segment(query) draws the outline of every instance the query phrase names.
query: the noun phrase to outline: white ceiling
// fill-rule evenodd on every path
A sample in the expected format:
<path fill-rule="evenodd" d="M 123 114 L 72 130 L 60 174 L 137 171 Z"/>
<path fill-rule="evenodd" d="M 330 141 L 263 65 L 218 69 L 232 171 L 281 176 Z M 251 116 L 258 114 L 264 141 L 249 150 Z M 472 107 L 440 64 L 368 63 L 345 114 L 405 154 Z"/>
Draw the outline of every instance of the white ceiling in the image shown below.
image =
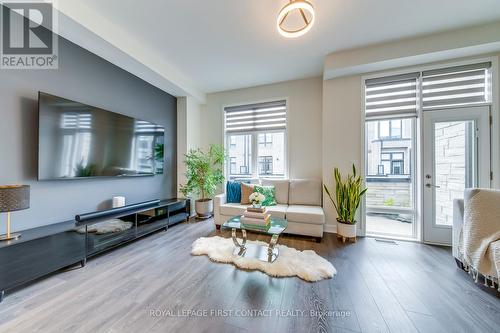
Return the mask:
<path fill-rule="evenodd" d="M 500 19 L 500 0 L 310 0 L 316 8 L 316 24 L 309 33 L 299 39 L 285 39 L 278 34 L 275 27 L 276 15 L 286 0 L 153 0 L 148 1 L 126 0 L 87 0 L 79 2 L 79 6 L 85 6 L 86 17 L 81 8 L 72 12 L 73 19 L 99 34 L 95 27 L 101 24 L 102 38 L 113 44 L 115 39 L 122 44 L 114 44 L 126 52 L 141 52 L 149 56 L 139 60 L 160 74 L 167 76 L 174 73 L 203 92 L 212 92 L 322 75 L 324 57 L 331 52 L 484 23 Z"/>

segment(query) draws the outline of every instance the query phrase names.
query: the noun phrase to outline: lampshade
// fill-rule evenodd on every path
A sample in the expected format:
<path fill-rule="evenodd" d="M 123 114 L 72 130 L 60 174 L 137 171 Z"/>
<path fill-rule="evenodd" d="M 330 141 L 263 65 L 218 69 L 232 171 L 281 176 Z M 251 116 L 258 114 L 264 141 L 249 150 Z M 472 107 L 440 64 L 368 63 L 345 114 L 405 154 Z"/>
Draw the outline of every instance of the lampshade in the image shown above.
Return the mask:
<path fill-rule="evenodd" d="M 6 186 L 0 186 L 0 212 L 9 212 L 27 209 L 30 207 L 30 185 L 8 185 Z"/>

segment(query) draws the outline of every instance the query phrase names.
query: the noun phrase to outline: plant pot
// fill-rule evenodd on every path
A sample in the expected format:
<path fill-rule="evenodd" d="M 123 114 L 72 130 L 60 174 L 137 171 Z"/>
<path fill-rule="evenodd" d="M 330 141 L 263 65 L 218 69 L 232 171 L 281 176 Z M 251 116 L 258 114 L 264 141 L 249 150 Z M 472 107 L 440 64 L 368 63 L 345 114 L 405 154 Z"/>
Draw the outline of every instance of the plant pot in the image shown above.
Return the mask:
<path fill-rule="evenodd" d="M 262 204 L 257 204 L 253 203 L 252 206 L 254 208 L 258 209 L 262 207 Z"/>
<path fill-rule="evenodd" d="M 213 200 L 211 199 L 200 199 L 195 201 L 195 209 L 198 218 L 203 218 L 203 219 L 211 217 L 213 212 Z"/>
<path fill-rule="evenodd" d="M 356 231 L 357 229 L 356 224 L 352 224 L 337 220 L 338 221 L 337 230 L 337 234 L 342 237 L 345 242 L 345 238 L 351 238 L 355 239 L 356 235 Z"/>

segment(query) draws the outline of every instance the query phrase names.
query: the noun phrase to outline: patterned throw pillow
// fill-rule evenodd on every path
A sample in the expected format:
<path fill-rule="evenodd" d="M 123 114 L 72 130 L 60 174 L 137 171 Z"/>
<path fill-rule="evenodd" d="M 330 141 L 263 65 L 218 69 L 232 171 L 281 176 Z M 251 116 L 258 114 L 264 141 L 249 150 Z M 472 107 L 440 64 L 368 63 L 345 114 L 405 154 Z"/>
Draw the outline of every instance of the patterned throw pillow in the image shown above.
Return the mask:
<path fill-rule="evenodd" d="M 275 186 L 265 186 L 255 185 L 254 190 L 254 191 L 263 194 L 265 197 L 265 201 L 261 204 L 264 206 L 272 206 L 277 205 L 276 199 L 275 196 Z"/>
<path fill-rule="evenodd" d="M 235 181 L 228 181 L 226 185 L 226 199 L 227 203 L 240 203 L 241 199 L 241 182 Z"/>
<path fill-rule="evenodd" d="M 249 197 L 254 191 L 254 185 L 252 184 L 241 183 L 241 199 L 240 203 L 243 204 L 250 204 Z"/>

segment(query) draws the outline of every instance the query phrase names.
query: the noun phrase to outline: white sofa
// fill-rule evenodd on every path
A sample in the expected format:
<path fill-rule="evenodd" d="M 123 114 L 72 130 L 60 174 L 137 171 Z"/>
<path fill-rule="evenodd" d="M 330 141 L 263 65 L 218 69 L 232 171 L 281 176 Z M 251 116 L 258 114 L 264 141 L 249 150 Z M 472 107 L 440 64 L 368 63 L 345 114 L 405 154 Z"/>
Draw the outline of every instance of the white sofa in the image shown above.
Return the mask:
<path fill-rule="evenodd" d="M 276 197 L 277 205 L 266 207 L 273 217 L 287 218 L 288 226 L 284 233 L 295 234 L 316 237 L 317 241 L 321 241 L 323 234 L 325 219 L 325 215 L 322 206 L 322 184 L 320 180 L 304 179 L 280 180 L 262 179 L 262 185 L 274 185 Z M 214 202 L 214 218 L 217 228 L 231 217 L 237 215 L 242 214 L 248 206 L 237 203 L 227 203 L 226 198 L 226 194 L 216 195 Z"/>

